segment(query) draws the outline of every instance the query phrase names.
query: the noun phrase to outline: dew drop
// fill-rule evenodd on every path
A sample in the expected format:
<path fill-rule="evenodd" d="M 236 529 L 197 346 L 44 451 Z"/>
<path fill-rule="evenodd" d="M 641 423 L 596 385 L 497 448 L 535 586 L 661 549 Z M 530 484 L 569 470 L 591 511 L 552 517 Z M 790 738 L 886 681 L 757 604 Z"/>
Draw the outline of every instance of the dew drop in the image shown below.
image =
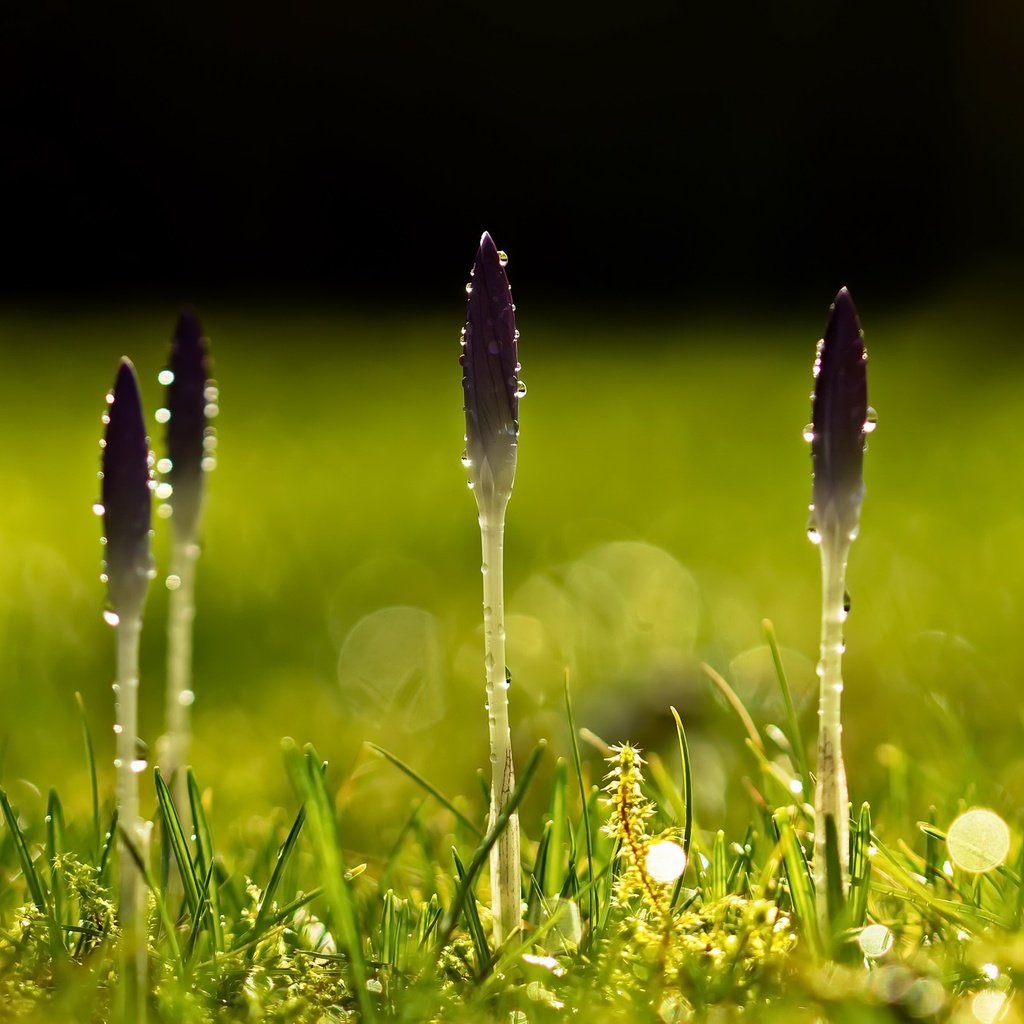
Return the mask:
<path fill-rule="evenodd" d="M 169 369 L 163 369 L 158 375 L 158 382 L 162 385 L 167 386 L 173 383 L 175 378 L 174 372 Z"/>
<path fill-rule="evenodd" d="M 881 958 L 892 949 L 894 942 L 894 935 L 886 925 L 876 923 L 863 928 L 859 934 L 857 940 L 863 954 L 867 957 L 874 959 Z"/>
<path fill-rule="evenodd" d="M 517 381 L 515 392 L 515 397 L 518 399 L 525 397 L 527 393 L 527 384 L 521 379 Z"/>
<path fill-rule="evenodd" d="M 219 388 L 210 381 L 204 390 L 204 401 L 215 403 L 219 400 Z"/>
<path fill-rule="evenodd" d="M 468 454 L 468 450 L 464 450 L 461 456 L 460 460 L 463 467 L 468 468 L 472 467 L 472 460 Z"/>
<path fill-rule="evenodd" d="M 169 591 L 177 590 L 181 584 L 181 579 L 179 575 L 171 574 L 166 577 L 165 583 L 166 587 Z"/>
<path fill-rule="evenodd" d="M 106 393 L 105 400 L 108 405 L 112 405 L 114 402 L 114 394 L 112 390 Z"/>
<path fill-rule="evenodd" d="M 157 514 L 159 518 L 164 519 L 170 518 L 173 514 L 173 510 L 171 505 L 165 503 L 159 505 L 157 508 Z"/>
<path fill-rule="evenodd" d="M 155 495 L 157 499 L 165 500 L 171 496 L 173 492 L 173 486 L 167 482 L 160 482 L 155 488 Z"/>
<path fill-rule="evenodd" d="M 105 513 L 105 506 L 101 502 L 97 502 L 93 504 L 92 509 L 93 513 L 98 516 L 103 516 Z"/>
<path fill-rule="evenodd" d="M 815 431 L 813 422 L 805 425 L 802 430 L 802 436 L 804 441 L 808 443 L 813 443 L 815 436 Z"/>
<path fill-rule="evenodd" d="M 964 871 L 974 874 L 979 874 L 989 871 L 1005 862 L 1010 849 L 1010 831 L 1004 820 L 993 811 L 982 808 L 974 808 L 957 817 L 950 826 L 947 835 L 947 844 L 952 861 Z"/>
<path fill-rule="evenodd" d="M 155 420 L 161 424 L 165 424 L 170 421 L 171 415 L 170 410 L 165 407 L 158 408 L 155 413 Z"/>
<path fill-rule="evenodd" d="M 137 758 L 130 762 L 129 768 L 131 772 L 135 774 L 139 774 L 145 770 L 148 766 L 147 760 L 141 758 Z"/>
<path fill-rule="evenodd" d="M 497 253 L 499 264 L 503 267 L 507 266 L 508 262 L 508 257 L 506 253 L 502 250 L 498 250 Z"/>
<path fill-rule="evenodd" d="M 848 615 L 852 606 L 852 602 L 850 594 L 848 590 L 844 590 L 843 605 L 843 612 Z"/>
<path fill-rule="evenodd" d="M 173 468 L 173 463 L 171 459 L 164 457 L 159 460 L 156 469 L 162 474 L 168 474 Z"/>
<path fill-rule="evenodd" d="M 101 414 L 101 424 L 105 426 L 109 425 L 110 421 L 110 417 L 108 413 Z"/>
<path fill-rule="evenodd" d="M 869 406 L 867 409 L 866 418 L 863 427 L 863 433 L 868 434 L 874 432 L 877 427 L 878 419 L 878 415 L 874 408 Z"/>
<path fill-rule="evenodd" d="M 216 458 L 207 454 L 201 461 L 201 469 L 205 472 L 212 472 L 216 467 Z"/>
<path fill-rule="evenodd" d="M 807 528 L 807 536 L 811 543 L 816 545 L 820 545 L 822 541 L 822 536 L 815 524 L 812 521 Z"/>
<path fill-rule="evenodd" d="M 472 295 L 473 286 L 472 281 L 468 281 L 465 287 L 466 295 Z"/>
<path fill-rule="evenodd" d="M 194 704 L 195 698 L 194 690 L 184 690 L 179 693 L 177 700 L 180 706 L 184 707 L 188 707 Z"/>
<path fill-rule="evenodd" d="M 103 620 L 109 625 L 115 627 L 119 625 L 120 621 L 119 615 L 111 609 L 107 609 L 103 611 Z"/>
<path fill-rule="evenodd" d="M 115 735 L 120 735 L 123 731 L 123 726 L 118 723 L 113 725 L 113 731 Z"/>
<path fill-rule="evenodd" d="M 650 845 L 645 859 L 645 866 L 648 874 L 657 882 L 664 884 L 672 883 L 683 874 L 686 866 L 686 853 L 680 845 L 672 841 L 662 841 Z"/>
<path fill-rule="evenodd" d="M 115 758 L 113 762 L 115 769 L 120 769 L 123 763 L 120 758 Z"/>
<path fill-rule="evenodd" d="M 514 331 L 514 341 L 518 341 L 520 337 L 520 332 L 517 328 Z"/>

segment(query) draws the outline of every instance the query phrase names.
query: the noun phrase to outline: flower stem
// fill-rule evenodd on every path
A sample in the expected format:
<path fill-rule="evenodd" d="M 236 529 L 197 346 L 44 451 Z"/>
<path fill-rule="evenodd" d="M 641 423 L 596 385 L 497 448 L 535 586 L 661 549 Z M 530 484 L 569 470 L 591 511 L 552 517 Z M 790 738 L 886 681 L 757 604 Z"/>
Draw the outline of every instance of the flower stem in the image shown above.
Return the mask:
<path fill-rule="evenodd" d="M 122 833 L 119 843 L 119 913 L 122 932 L 122 981 L 126 1004 L 126 1019 L 144 1021 L 145 998 L 148 988 L 146 889 L 144 879 L 124 840 L 126 835 L 141 857 L 147 856 L 148 836 L 139 815 L 137 696 L 139 683 L 139 645 L 142 619 L 138 614 L 121 617 L 116 630 L 117 666 L 115 717 L 117 725 L 116 760 L 119 827 Z"/>
<path fill-rule="evenodd" d="M 492 775 L 489 825 L 493 824 L 512 793 L 515 783 L 508 711 L 508 682 L 506 674 L 503 583 L 503 540 L 506 499 L 495 498 L 487 511 L 481 508 L 479 520 L 481 532 L 486 683 Z M 495 944 L 500 945 L 521 922 L 520 851 L 518 814 L 513 816 L 491 852 L 491 888 Z"/>
<path fill-rule="evenodd" d="M 160 766 L 171 781 L 172 794 L 179 817 L 184 825 L 190 818 L 185 771 L 189 758 L 191 730 L 193 625 L 195 613 L 195 576 L 199 547 L 190 539 L 176 538 L 173 542 L 170 560 L 170 574 L 180 582 L 169 594 L 166 717 L 166 729 Z"/>
<path fill-rule="evenodd" d="M 839 891 L 845 898 L 848 888 L 847 852 L 849 843 L 849 818 L 847 785 L 841 747 L 841 718 L 843 627 L 846 618 L 845 577 L 851 541 L 834 523 L 832 527 L 821 532 L 822 601 L 821 653 L 817 671 L 820 681 L 818 753 L 815 798 L 815 845 L 814 868 L 818 918 L 825 934 L 829 934 L 836 908 L 830 908 L 829 893 Z M 838 855 L 839 878 L 832 877 L 836 865 L 829 865 L 828 836 L 831 831 L 835 838 L 835 851 Z"/>

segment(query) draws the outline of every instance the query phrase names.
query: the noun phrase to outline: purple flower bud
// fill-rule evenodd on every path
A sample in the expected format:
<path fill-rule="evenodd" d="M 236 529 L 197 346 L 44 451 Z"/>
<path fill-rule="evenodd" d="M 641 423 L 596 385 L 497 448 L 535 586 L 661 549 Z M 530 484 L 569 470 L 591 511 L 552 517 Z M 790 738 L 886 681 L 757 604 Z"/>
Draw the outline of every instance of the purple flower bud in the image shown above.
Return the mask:
<path fill-rule="evenodd" d="M 814 370 L 815 387 L 812 399 L 812 449 L 814 522 L 818 531 L 823 532 L 833 524 L 844 534 L 851 535 L 856 532 L 864 489 L 862 472 L 868 414 L 866 367 L 867 356 L 856 311 L 848 290 L 843 287 L 834 300 L 824 335 L 818 345 Z"/>
<path fill-rule="evenodd" d="M 166 408 L 169 415 L 166 431 L 166 449 L 170 467 L 164 476 L 172 489 L 167 500 L 172 510 L 172 524 L 179 540 L 190 540 L 196 536 L 202 500 L 204 469 L 212 460 L 213 429 L 207 425 L 217 403 L 216 387 L 209 380 L 208 340 L 203 336 L 200 322 L 194 310 L 186 307 L 180 315 L 172 342 L 169 366 L 160 377 L 166 384 Z"/>
<path fill-rule="evenodd" d="M 104 568 L 111 608 L 121 617 L 140 614 L 146 596 L 152 565 L 150 550 L 151 492 L 150 452 L 146 435 L 137 378 L 131 360 L 122 358 L 113 391 L 108 395 L 105 438 L 102 453 L 102 511 L 105 535 Z"/>
<path fill-rule="evenodd" d="M 490 502 L 496 495 L 506 500 L 511 491 L 515 473 L 518 432 L 518 402 L 524 390 L 518 376 L 517 333 L 512 297 L 504 267 L 506 259 L 496 248 L 489 234 L 484 232 L 469 283 L 467 320 L 463 335 L 463 350 L 460 361 L 464 371 L 463 381 L 466 421 L 466 461 L 478 501 Z"/>

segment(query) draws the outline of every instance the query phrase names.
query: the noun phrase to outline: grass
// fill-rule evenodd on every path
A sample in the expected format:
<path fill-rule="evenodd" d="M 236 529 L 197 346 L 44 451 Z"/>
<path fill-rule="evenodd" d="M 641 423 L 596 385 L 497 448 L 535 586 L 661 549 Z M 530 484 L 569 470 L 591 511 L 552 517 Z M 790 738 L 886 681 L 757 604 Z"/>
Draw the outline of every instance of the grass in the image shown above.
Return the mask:
<path fill-rule="evenodd" d="M 525 380 L 518 480 L 508 527 L 506 581 L 514 740 L 520 759 L 543 737 L 550 742 L 523 794 L 524 861 L 533 866 L 545 834 L 562 833 L 539 870 L 528 961 L 515 945 L 488 954 L 485 884 L 453 923 L 444 919 L 479 853 L 488 806 L 474 773 L 488 761 L 481 715 L 478 552 L 461 465 L 458 317 L 246 316 L 204 309 L 222 394 L 219 465 L 211 480 L 197 593 L 194 791 L 209 837 L 191 850 L 196 891 L 186 911 L 158 907 L 159 1020 L 204 1019 L 193 989 L 223 1003 L 222 1015 L 319 1013 L 320 1002 L 406 1020 L 564 1017 L 557 1004 L 600 1007 L 605 1019 L 645 1019 L 651 976 L 643 906 L 612 907 L 608 888 L 611 842 L 596 831 L 608 811 L 580 801 L 564 707 L 564 667 L 569 666 L 576 721 L 609 742 L 636 741 L 650 759 L 651 835 L 684 827 L 677 738 L 668 705 L 679 707 L 693 761 L 693 853 L 676 908 L 693 899 L 668 958 L 696 1008 L 762 999 L 784 980 L 776 1017 L 893 1018 L 943 991 L 943 1014 L 975 1013 L 972 993 L 1013 978 L 1018 958 L 1020 809 L 1024 804 L 1016 683 L 1024 667 L 1015 637 L 1024 593 L 1024 483 L 1020 483 L 1019 366 L 1004 358 L 996 375 L 977 358 L 990 327 L 937 308 L 889 317 L 866 309 L 873 400 L 881 418 L 864 465 L 868 492 L 849 574 L 844 741 L 853 802 L 869 801 L 877 850 L 867 914 L 893 927 L 896 945 L 870 972 L 854 962 L 826 969 L 798 939 L 793 956 L 748 974 L 708 969 L 683 936 L 758 934 L 767 900 L 794 921 L 804 827 L 798 808 L 773 821 L 749 796 L 746 777 L 778 807 L 790 807 L 743 742 L 744 728 L 699 670 L 703 660 L 727 677 L 781 762 L 769 724 L 791 731 L 760 622 L 773 618 L 805 742 L 813 736 L 818 607 L 817 553 L 803 536 L 810 468 L 800 429 L 807 418 L 811 357 L 821 318 L 771 327 L 721 323 L 603 326 L 554 317 L 520 320 Z M 100 859 L 73 691 L 84 693 L 104 801 L 113 791 L 109 698 L 112 637 L 102 622 L 95 475 L 102 394 L 123 351 L 137 360 L 147 409 L 156 409 L 169 316 L 124 312 L 71 318 L 6 315 L 0 323 L 7 380 L 33 381 L 8 396 L 0 517 L 0 666 L 6 742 L 2 783 L 23 825 L 42 891 L 33 894 L 10 825 L 0 830 L 0 911 L 9 934 L 18 908 L 62 893 L 65 921 L 80 911 L 100 924 L 74 938 L 85 950 L 106 928 L 105 890 L 87 867 Z M 959 811 L 977 803 L 995 808 L 1013 826 L 1012 870 L 945 879 L 942 835 Z M 338 656 L 362 616 L 391 605 L 421 608 L 429 626 L 406 651 L 378 618 L 361 653 L 384 687 L 370 703 L 339 684 Z M 154 741 L 161 728 L 165 594 L 155 587 L 143 636 L 141 731 Z M 103 945 L 84 971 L 62 967 L 55 982 L 62 1019 L 85 1019 L 102 979 Z M 29 998 L 53 951 L 52 928 L 37 946 L 6 959 L 2 978 Z M 566 950 L 558 900 L 571 898 L 607 924 L 585 952 Z M 389 762 L 361 746 L 373 740 L 437 787 L 468 824 Z M 63 839 L 46 838 L 51 786 L 62 799 Z M 587 791 L 604 769 L 585 743 L 579 772 Z M 344 986 L 360 957 L 379 990 Z M 436 664 L 418 682 L 401 673 L 419 652 Z M 686 1019 L 665 990 L 661 1019 Z M 453 944 L 440 953 L 430 940 L 451 924 Z M 278 931 L 245 947 L 255 923 Z M 150 781 L 142 805 L 153 815 L 160 803 Z M 325 921 L 335 950 L 317 949 Z M 287 840 L 304 802 L 304 826 Z"/>

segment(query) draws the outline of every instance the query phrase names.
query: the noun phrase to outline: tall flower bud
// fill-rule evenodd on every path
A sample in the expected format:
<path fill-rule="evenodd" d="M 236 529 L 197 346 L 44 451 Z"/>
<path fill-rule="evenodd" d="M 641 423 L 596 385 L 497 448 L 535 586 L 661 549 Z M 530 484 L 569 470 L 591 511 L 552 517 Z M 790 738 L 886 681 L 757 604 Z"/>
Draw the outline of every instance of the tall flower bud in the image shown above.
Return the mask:
<path fill-rule="evenodd" d="M 461 356 L 466 420 L 466 462 L 472 486 L 482 510 L 496 500 L 504 505 L 511 493 L 515 472 L 518 435 L 518 402 L 526 390 L 518 376 L 520 368 L 517 355 L 518 332 L 515 325 L 515 308 L 505 270 L 506 257 L 496 247 L 490 235 L 485 232 L 482 236 L 468 287 L 467 321 L 463 331 L 463 351 Z"/>
<path fill-rule="evenodd" d="M 131 360 L 122 358 L 113 390 L 107 396 L 106 430 L 102 452 L 102 510 L 105 536 L 104 553 L 104 574 L 108 587 L 109 603 L 116 616 L 123 618 L 140 616 L 153 569 L 150 548 L 151 513 L 151 460 L 144 422 L 137 378 Z"/>
<path fill-rule="evenodd" d="M 172 525 L 177 539 L 186 541 L 196 538 L 202 502 L 204 472 L 211 464 L 215 438 L 209 421 L 217 411 L 216 386 L 209 379 L 208 341 L 203 334 L 200 322 L 194 310 L 187 308 L 181 312 L 173 337 L 168 367 L 159 377 L 166 386 L 166 448 L 169 465 L 164 476 L 171 490 L 166 499 L 172 510 Z"/>
<path fill-rule="evenodd" d="M 819 342 L 814 369 L 815 385 L 812 400 L 812 446 L 814 525 L 819 533 L 836 528 L 849 537 L 856 534 L 864 491 L 862 471 L 866 432 L 874 425 L 868 421 L 866 362 L 867 357 L 861 328 L 853 302 L 847 289 L 842 287 L 835 299 L 823 337 Z"/>

